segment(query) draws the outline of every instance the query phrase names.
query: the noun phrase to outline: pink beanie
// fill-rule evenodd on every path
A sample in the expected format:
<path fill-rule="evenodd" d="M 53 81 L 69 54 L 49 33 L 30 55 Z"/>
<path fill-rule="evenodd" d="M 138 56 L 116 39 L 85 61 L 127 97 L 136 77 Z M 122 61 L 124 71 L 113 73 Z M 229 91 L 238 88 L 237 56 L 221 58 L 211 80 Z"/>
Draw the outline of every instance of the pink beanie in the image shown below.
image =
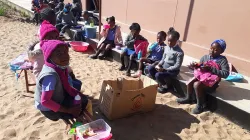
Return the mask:
<path fill-rule="evenodd" d="M 44 20 L 41 25 L 40 30 L 40 40 L 44 40 L 44 39 L 47 34 L 48 33 L 52 32 L 56 32 L 58 35 L 59 37 L 59 33 L 55 26 L 54 26 L 48 22 L 49 21 Z"/>
<path fill-rule="evenodd" d="M 52 52 L 59 46 L 67 46 L 67 44 L 62 41 L 58 40 L 45 40 L 47 41 L 42 41 L 40 45 L 43 52 L 44 58 L 45 63 L 46 63 Z"/>

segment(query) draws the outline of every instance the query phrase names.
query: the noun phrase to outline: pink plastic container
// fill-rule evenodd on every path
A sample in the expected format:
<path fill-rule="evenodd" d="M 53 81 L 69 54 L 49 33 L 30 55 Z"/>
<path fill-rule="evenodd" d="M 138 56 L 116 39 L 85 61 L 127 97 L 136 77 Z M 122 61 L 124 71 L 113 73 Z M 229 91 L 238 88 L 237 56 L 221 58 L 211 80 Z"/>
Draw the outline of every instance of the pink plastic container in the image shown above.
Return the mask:
<path fill-rule="evenodd" d="M 77 127 L 76 129 L 78 140 L 103 140 L 103 139 L 105 140 L 110 137 L 111 128 L 103 119 L 99 119 L 99 120 L 94 121 Z M 90 137 L 84 138 L 83 136 L 83 132 L 89 128 L 94 129 L 96 129 L 103 128 L 97 131 L 94 132 L 98 134 L 97 135 Z"/>
<path fill-rule="evenodd" d="M 110 27 L 110 25 L 108 24 L 104 24 L 103 27 L 105 29 L 109 29 Z"/>
<path fill-rule="evenodd" d="M 73 50 L 79 52 L 83 52 L 87 51 L 89 44 L 89 43 L 78 41 L 73 41 L 69 43 Z"/>

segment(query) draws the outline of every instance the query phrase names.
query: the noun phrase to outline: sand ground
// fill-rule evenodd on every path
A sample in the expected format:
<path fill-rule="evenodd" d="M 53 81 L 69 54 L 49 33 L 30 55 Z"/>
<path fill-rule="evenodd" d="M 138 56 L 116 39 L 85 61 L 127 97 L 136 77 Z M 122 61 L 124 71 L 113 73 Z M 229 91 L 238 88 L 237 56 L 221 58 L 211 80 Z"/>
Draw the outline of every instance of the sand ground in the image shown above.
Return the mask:
<path fill-rule="evenodd" d="M 29 43 L 34 40 L 38 27 L 31 24 L 25 23 L 12 19 L 0 17 L 0 54 L 1 58 L 0 63 L 0 134 L 0 140 L 47 140 L 66 140 L 70 138 L 64 133 L 65 125 L 62 121 L 52 122 L 41 115 L 34 107 L 34 101 L 33 94 L 27 93 L 26 94 L 23 75 L 18 82 L 15 82 L 14 74 L 9 70 L 8 63 L 14 58 L 25 51 Z M 117 120 L 112 122 L 107 121 L 112 128 L 114 139 L 119 140 L 177 140 L 181 139 L 190 140 L 250 140 L 250 133 L 246 130 L 240 127 L 218 115 L 210 112 L 205 112 L 199 115 L 192 115 L 190 112 L 194 105 L 179 105 L 175 102 L 176 97 L 170 93 L 157 95 L 156 108 L 153 112 L 137 115 L 127 118 Z M 97 102 L 100 92 L 102 80 L 107 79 L 114 79 L 123 76 L 121 72 L 118 71 L 119 65 L 117 62 L 94 60 L 90 60 L 87 54 L 76 53 L 70 50 L 71 61 L 71 65 L 76 75 L 83 83 L 82 92 L 90 96 L 94 103 L 95 116 L 98 118 L 102 116 L 97 108 Z"/>

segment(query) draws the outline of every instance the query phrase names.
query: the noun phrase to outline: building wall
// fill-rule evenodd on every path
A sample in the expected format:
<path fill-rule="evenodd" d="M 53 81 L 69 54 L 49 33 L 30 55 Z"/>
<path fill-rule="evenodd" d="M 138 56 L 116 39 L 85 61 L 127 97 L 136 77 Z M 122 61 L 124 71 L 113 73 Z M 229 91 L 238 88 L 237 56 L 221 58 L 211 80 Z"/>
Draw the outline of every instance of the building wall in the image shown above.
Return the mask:
<path fill-rule="evenodd" d="M 103 23 L 105 18 L 112 15 L 116 17 L 116 21 L 122 27 L 122 31 L 129 33 L 128 27 L 132 22 L 136 22 L 140 23 L 142 30 L 141 34 L 147 38 L 151 42 L 155 41 L 157 32 L 161 30 L 168 31 L 168 27 L 173 27 L 180 32 L 181 36 L 180 40 L 182 41 L 181 46 L 185 52 L 185 54 L 198 59 L 202 56 L 207 53 L 212 41 L 219 38 L 225 39 L 227 43 L 227 49 L 224 54 L 229 60 L 242 73 L 250 76 L 250 54 L 248 51 L 248 45 L 250 48 L 250 41 L 248 41 L 250 34 L 250 0 L 102 0 L 102 13 Z M 85 5 L 86 1 L 82 0 L 83 5 Z"/>
<path fill-rule="evenodd" d="M 103 17 L 111 16 L 111 15 L 115 16 L 118 24 L 122 26 L 122 31 L 129 33 L 128 27 L 133 22 L 139 22 L 143 30 L 142 30 L 141 34 L 148 38 L 151 42 L 155 41 L 156 33 L 161 30 L 168 31 L 168 28 L 172 26 L 181 33 L 182 47 L 186 55 L 194 57 L 198 59 L 208 52 L 211 42 L 216 39 L 221 38 L 225 39 L 227 43 L 227 49 L 224 55 L 226 55 L 230 62 L 233 63 L 240 72 L 249 76 L 250 74 L 250 55 L 248 46 L 250 46 L 250 41 L 247 41 L 250 36 L 250 0 L 181 0 L 103 0 L 102 9 L 102 13 Z"/>

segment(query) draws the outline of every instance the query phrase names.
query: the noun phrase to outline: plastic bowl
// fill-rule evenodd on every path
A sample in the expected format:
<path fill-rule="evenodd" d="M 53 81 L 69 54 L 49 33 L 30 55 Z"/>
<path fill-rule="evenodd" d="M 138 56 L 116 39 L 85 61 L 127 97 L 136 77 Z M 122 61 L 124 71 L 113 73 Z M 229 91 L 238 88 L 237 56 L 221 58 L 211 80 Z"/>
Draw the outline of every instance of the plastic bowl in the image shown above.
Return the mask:
<path fill-rule="evenodd" d="M 69 43 L 73 50 L 79 52 L 83 52 L 87 51 L 89 44 L 89 43 L 78 41 L 73 41 Z"/>
<path fill-rule="evenodd" d="M 97 140 L 108 139 L 109 135 L 110 137 L 111 127 L 102 119 L 101 119 L 94 121 L 77 127 L 76 128 L 77 136 L 79 140 Z M 99 130 L 96 132 L 94 132 L 98 134 L 97 135 L 90 137 L 84 138 L 82 135 L 82 134 L 85 130 L 89 128 L 96 129 L 96 128 L 99 129 L 100 127 L 103 129 Z"/>

